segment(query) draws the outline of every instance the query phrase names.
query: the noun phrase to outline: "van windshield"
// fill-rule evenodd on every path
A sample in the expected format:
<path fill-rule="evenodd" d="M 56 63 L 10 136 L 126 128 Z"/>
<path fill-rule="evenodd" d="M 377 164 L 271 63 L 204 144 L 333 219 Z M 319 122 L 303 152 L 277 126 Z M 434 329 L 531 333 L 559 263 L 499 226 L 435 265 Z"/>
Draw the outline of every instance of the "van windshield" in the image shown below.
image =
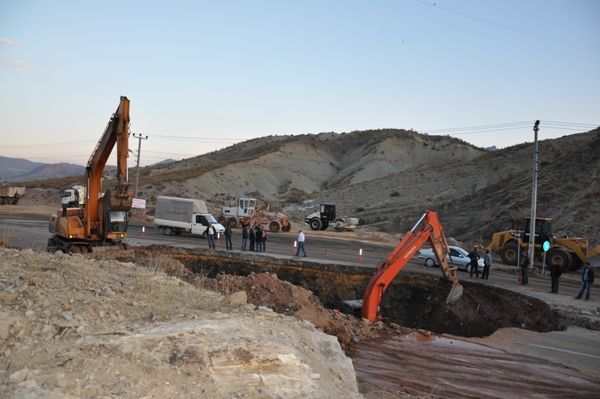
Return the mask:
<path fill-rule="evenodd" d="M 207 221 L 211 224 L 218 224 L 218 221 L 211 215 L 204 215 Z"/>

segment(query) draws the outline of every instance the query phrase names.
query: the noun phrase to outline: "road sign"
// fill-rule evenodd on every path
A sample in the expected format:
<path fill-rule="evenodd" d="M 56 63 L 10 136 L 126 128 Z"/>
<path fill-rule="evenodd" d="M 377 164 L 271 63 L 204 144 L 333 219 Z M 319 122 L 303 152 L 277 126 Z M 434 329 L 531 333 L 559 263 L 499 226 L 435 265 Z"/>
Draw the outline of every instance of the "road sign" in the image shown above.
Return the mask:
<path fill-rule="evenodd" d="M 550 242 L 548 241 L 544 241 L 543 245 L 542 248 L 543 246 L 543 251 L 546 252 L 549 250 L 550 246 Z"/>

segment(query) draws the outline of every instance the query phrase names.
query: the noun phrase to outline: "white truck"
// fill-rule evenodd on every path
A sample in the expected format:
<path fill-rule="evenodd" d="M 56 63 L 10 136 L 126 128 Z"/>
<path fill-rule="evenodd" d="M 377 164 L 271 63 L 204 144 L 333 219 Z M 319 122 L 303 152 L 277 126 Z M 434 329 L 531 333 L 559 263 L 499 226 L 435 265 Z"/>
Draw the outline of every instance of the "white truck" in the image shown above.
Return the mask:
<path fill-rule="evenodd" d="M 86 197 L 85 190 L 84 186 L 77 185 L 70 188 L 64 190 L 61 195 L 61 203 L 63 208 L 76 208 L 83 207 Z"/>
<path fill-rule="evenodd" d="M 206 204 L 203 200 L 177 197 L 158 196 L 156 202 L 155 216 L 154 223 L 155 227 L 165 235 L 178 235 L 185 232 L 205 237 L 208 226 L 213 225 L 217 233 L 224 233 L 225 229 L 207 210 Z"/>

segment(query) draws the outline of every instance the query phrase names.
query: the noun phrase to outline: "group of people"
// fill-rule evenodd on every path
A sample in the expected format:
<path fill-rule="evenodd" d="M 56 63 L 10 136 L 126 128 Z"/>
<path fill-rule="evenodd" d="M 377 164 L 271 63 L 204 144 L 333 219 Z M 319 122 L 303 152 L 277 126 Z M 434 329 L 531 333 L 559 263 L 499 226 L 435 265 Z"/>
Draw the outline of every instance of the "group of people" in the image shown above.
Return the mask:
<path fill-rule="evenodd" d="M 480 278 L 479 273 L 478 263 L 480 258 L 477 246 L 475 246 L 472 251 L 468 253 L 467 257 L 468 256 L 470 260 L 469 270 L 471 279 L 473 276 L 475 272 L 476 278 Z M 481 279 L 489 279 L 489 272 L 491 265 L 492 261 L 492 257 L 489 250 L 486 250 L 484 257 L 484 265 L 481 277 Z"/>
<path fill-rule="evenodd" d="M 246 251 L 248 246 L 248 251 L 259 252 L 266 252 L 266 244 L 269 234 L 267 229 L 263 230 L 260 225 L 254 225 L 256 226 L 248 228 L 247 226 L 242 226 L 241 250 Z"/>
<path fill-rule="evenodd" d="M 574 299 L 581 299 L 585 293 L 585 300 L 589 300 L 590 296 L 590 287 L 594 280 L 594 272 L 589 262 L 586 262 L 585 267 L 582 273 L 582 285 L 578 294 Z M 519 283 L 523 285 L 528 285 L 528 271 L 530 264 L 530 260 L 526 251 L 522 251 L 519 262 L 520 269 L 519 274 Z M 550 293 L 558 293 L 559 283 L 559 279 L 562 274 L 561 266 L 556 262 L 552 262 L 550 267 L 551 287 Z M 469 270 L 471 279 L 475 273 L 476 278 L 479 278 L 478 262 L 480 258 L 477 245 L 468 254 L 470 261 L 470 265 Z M 486 250 L 484 258 L 484 265 L 481 279 L 489 279 L 489 271 L 492 261 L 492 257 L 489 250 Z"/>
<path fill-rule="evenodd" d="M 263 230 L 260 225 L 256 225 L 252 227 L 243 226 L 242 231 L 241 250 L 246 251 L 249 242 L 249 250 L 257 252 L 266 252 L 266 244 L 269 234 L 267 229 Z M 216 249 L 215 240 L 217 234 L 213 225 L 209 225 L 206 233 L 209 249 Z M 233 250 L 232 241 L 232 227 L 227 223 L 224 233 L 225 241 L 227 250 Z"/>

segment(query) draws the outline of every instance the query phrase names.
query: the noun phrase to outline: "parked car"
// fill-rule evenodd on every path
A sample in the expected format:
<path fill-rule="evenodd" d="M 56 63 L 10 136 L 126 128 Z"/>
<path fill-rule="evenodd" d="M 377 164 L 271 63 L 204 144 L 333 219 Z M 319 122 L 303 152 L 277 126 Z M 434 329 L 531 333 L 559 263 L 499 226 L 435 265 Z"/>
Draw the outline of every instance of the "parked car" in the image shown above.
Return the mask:
<path fill-rule="evenodd" d="M 449 253 L 447 256 L 447 260 L 449 264 L 456 267 L 460 270 L 469 271 L 470 267 L 470 259 L 468 256 L 469 252 L 458 246 L 449 246 Z M 419 250 L 417 257 L 424 260 L 424 264 L 429 267 L 439 267 L 437 259 L 432 249 L 433 248 L 424 248 Z M 483 256 L 478 261 L 478 268 L 483 271 Z"/>

